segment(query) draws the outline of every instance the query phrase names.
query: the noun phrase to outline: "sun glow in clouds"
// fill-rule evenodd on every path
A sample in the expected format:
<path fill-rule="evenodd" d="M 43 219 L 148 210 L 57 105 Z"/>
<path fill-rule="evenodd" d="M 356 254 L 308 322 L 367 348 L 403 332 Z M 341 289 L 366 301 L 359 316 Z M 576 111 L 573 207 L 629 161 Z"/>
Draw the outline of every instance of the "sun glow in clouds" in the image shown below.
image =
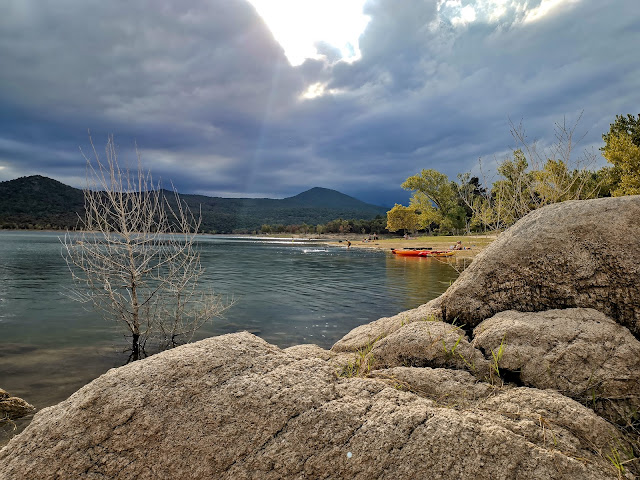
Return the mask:
<path fill-rule="evenodd" d="M 578 3 L 581 0 L 542 0 L 538 7 L 530 10 L 525 18 L 525 22 L 532 22 L 540 19 L 547 15 L 554 10 L 566 4 L 570 5 Z"/>
<path fill-rule="evenodd" d="M 320 56 L 316 48 L 316 42 L 324 42 L 338 49 L 344 61 L 354 61 L 361 57 L 357 40 L 369 21 L 369 17 L 365 16 L 362 11 L 365 0 L 249 0 L 254 6 L 284 50 L 289 62 L 294 66 L 300 65 L 308 58 L 319 58 Z"/>
<path fill-rule="evenodd" d="M 465 25 L 474 22 L 476 19 L 476 12 L 472 5 L 467 5 L 460 10 L 460 16 L 452 19 L 452 25 Z"/>
<path fill-rule="evenodd" d="M 315 83 L 311 84 L 303 94 L 302 97 L 308 99 L 312 99 L 324 95 L 325 85 L 321 83 Z"/>

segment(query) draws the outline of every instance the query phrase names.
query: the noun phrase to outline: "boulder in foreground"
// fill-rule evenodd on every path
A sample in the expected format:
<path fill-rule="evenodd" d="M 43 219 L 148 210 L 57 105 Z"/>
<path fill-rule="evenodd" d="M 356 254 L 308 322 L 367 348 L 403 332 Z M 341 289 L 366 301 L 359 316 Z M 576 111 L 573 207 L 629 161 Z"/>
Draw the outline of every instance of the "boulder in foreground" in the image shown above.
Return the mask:
<path fill-rule="evenodd" d="M 444 367 L 469 371 L 481 379 L 487 378 L 491 375 L 489 362 L 478 349 L 471 345 L 465 333 L 461 328 L 439 321 L 416 321 L 403 326 L 396 331 L 374 343 L 366 363 L 372 369 L 388 368 L 399 366 L 426 367 Z"/>
<path fill-rule="evenodd" d="M 640 195 L 580 201 L 569 201 L 547 206 L 532 212 L 502 234 L 482 252 L 439 299 L 442 318 L 447 321 L 474 326 L 497 313 L 508 310 L 528 311 L 532 312 L 577 307 L 592 308 L 605 314 L 630 330 L 636 337 L 640 339 Z"/>
<path fill-rule="evenodd" d="M 192 479 L 371 478 L 405 479 L 424 478 L 461 479 L 612 479 L 617 472 L 606 456 L 627 445 L 612 426 L 579 403 L 555 393 L 531 389 L 500 390 L 502 397 L 480 395 L 464 408 L 439 404 L 432 398 L 407 391 L 386 378 L 340 378 L 326 359 L 288 354 L 246 332 L 213 338 L 174 349 L 106 373 L 61 403 L 38 412 L 30 426 L 0 451 L 0 477 L 7 480 L 50 478 L 102 478 L 129 479 L 188 478 Z M 470 381 L 463 374 L 463 386 Z"/>

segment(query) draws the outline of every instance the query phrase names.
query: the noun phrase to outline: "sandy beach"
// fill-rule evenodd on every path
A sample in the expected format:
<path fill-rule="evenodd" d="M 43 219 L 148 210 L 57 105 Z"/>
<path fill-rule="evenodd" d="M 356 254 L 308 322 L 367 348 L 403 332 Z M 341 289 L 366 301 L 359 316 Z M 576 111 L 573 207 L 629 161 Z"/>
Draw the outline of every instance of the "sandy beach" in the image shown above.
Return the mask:
<path fill-rule="evenodd" d="M 456 257 L 465 257 L 472 258 L 487 247 L 498 236 L 495 234 L 489 234 L 485 235 L 455 236 L 427 236 L 411 237 L 407 239 L 401 238 L 382 238 L 377 240 L 367 241 L 363 241 L 369 236 L 357 236 L 353 235 L 343 236 L 339 236 L 325 239 L 327 244 L 332 246 L 347 247 L 347 241 L 351 242 L 351 248 L 362 248 L 369 249 L 386 250 L 406 248 L 418 248 L 422 247 L 437 250 L 446 250 L 452 248 L 459 239 L 462 243 L 464 250 L 456 251 Z"/>

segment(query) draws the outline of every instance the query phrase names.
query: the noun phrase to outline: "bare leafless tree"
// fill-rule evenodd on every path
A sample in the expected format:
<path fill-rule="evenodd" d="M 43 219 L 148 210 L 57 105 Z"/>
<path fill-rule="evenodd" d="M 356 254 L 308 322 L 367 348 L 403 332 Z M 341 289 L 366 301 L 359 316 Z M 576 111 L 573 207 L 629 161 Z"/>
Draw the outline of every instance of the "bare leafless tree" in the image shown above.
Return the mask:
<path fill-rule="evenodd" d="M 156 340 L 158 349 L 169 348 L 191 340 L 196 331 L 206 322 L 221 314 L 233 302 L 225 302 L 216 294 L 197 286 L 204 272 L 199 253 L 193 244 L 200 225 L 200 216 L 195 217 L 174 189 L 172 203 L 165 195 L 159 184 L 155 185 L 150 172 L 143 169 L 137 148 L 137 167 L 133 172 L 120 167 L 113 138 L 109 136 L 103 160 L 91 140 L 92 159 L 83 154 L 87 162 L 87 185 L 84 190 L 85 212 L 74 232 L 67 232 L 63 241 L 63 254 L 76 285 L 71 296 L 77 300 L 90 303 L 107 318 L 123 325 L 131 339 L 131 352 L 129 360 L 136 360 L 147 355 L 146 347 L 150 340 Z"/>
<path fill-rule="evenodd" d="M 538 148 L 538 143 L 529 141 L 522 122 L 516 124 L 510 120 L 510 131 L 517 144 L 512 156 L 496 163 L 498 179 L 491 181 L 479 161 L 480 171 L 485 189 L 477 195 L 469 185 L 470 173 L 460 175 L 460 195 L 465 204 L 472 210 L 475 223 L 493 230 L 501 229 L 509 226 L 533 210 L 549 204 L 570 200 L 595 198 L 599 194 L 603 179 L 596 176 L 592 169 L 596 165 L 597 157 L 594 151 L 585 150 L 579 155 L 574 154 L 576 147 L 584 137 L 577 137 L 576 132 L 581 115 L 576 122 L 568 125 L 566 121 L 555 124 L 555 140 L 550 147 L 543 149 Z"/>

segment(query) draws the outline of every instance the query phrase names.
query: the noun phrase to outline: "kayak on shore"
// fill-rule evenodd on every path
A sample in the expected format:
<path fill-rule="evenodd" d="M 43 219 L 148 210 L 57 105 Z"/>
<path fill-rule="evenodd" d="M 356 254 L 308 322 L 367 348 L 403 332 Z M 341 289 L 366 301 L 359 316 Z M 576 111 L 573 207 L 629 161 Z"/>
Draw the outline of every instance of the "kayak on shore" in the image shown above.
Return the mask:
<path fill-rule="evenodd" d="M 454 255 L 454 251 L 450 250 L 433 250 L 430 248 L 412 248 L 394 249 L 392 248 L 391 250 L 393 254 L 401 256 L 433 257 L 446 257 Z"/>

